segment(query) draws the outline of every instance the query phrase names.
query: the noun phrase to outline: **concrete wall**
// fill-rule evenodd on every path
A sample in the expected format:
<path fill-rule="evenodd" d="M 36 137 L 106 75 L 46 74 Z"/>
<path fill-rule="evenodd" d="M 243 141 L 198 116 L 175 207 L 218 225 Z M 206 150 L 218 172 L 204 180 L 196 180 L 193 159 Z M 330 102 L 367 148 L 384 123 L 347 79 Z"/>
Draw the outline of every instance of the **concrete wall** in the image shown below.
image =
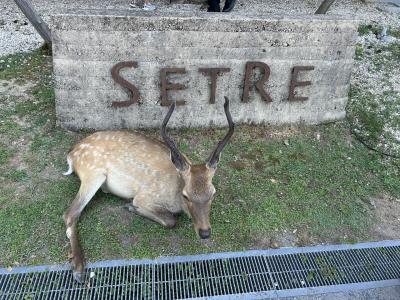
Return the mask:
<path fill-rule="evenodd" d="M 223 111 L 223 95 L 231 98 L 231 110 L 235 123 L 289 123 L 303 121 L 307 123 L 317 123 L 344 118 L 358 24 L 354 21 L 330 16 L 301 16 L 297 18 L 280 16 L 247 16 L 235 14 L 179 13 L 168 15 L 157 13 L 94 10 L 96 11 L 75 11 L 53 17 L 52 22 L 55 89 L 58 121 L 63 127 L 74 130 L 85 128 L 103 129 L 153 127 L 159 127 L 168 107 L 160 107 L 160 69 L 164 67 L 186 67 L 187 75 L 169 75 L 170 82 L 186 84 L 187 90 L 169 92 L 170 99 L 186 99 L 187 105 L 178 107 L 171 121 L 171 126 L 186 127 L 226 126 L 226 120 Z M 241 103 L 246 61 L 260 61 L 269 65 L 271 74 L 265 88 L 272 98 L 273 103 L 265 103 L 255 89 L 251 90 L 249 103 Z M 121 75 L 140 89 L 142 103 L 123 108 L 111 108 L 112 101 L 123 101 L 128 99 L 128 92 L 113 81 L 110 71 L 115 64 L 122 61 L 138 61 L 138 68 L 121 69 Z M 306 102 L 288 102 L 291 73 L 294 66 L 311 66 L 315 67 L 313 71 L 301 72 L 298 80 L 311 80 L 312 86 L 295 88 L 298 95 L 310 97 Z M 210 79 L 199 73 L 198 68 L 223 67 L 231 68 L 231 72 L 218 78 L 216 104 L 208 104 Z"/>

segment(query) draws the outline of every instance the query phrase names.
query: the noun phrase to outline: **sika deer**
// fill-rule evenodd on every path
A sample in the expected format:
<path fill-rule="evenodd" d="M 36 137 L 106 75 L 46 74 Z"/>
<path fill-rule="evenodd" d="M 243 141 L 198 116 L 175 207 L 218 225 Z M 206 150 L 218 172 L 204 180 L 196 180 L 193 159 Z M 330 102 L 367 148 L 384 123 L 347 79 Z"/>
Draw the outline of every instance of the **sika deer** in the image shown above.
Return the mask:
<path fill-rule="evenodd" d="M 177 213 L 184 212 L 192 217 L 196 233 L 203 239 L 209 238 L 211 234 L 211 229 L 209 217 L 211 204 L 215 191 L 212 181 L 222 151 L 234 132 L 234 125 L 229 110 L 229 100 L 225 97 L 224 109 L 229 125 L 229 131 L 212 153 L 205 164 L 193 165 L 185 155 L 181 154 L 175 144 L 168 136 L 166 132 L 166 126 L 175 108 L 175 103 L 172 104 L 162 124 L 161 133 L 164 143 L 145 136 L 139 133 L 123 131 L 107 131 L 94 133 L 81 141 L 74 146 L 67 156 L 69 170 L 63 175 L 68 175 L 74 172 L 78 175 L 81 181 L 81 186 L 69 209 L 65 212 L 63 217 L 66 225 L 66 233 L 71 245 L 71 261 L 74 277 L 78 282 L 83 282 L 84 259 L 78 236 L 77 227 L 78 218 L 85 207 L 100 188 L 105 192 L 109 192 L 123 198 L 132 199 L 132 207 L 136 213 L 157 222 L 166 227 L 171 228 L 175 226 Z"/>

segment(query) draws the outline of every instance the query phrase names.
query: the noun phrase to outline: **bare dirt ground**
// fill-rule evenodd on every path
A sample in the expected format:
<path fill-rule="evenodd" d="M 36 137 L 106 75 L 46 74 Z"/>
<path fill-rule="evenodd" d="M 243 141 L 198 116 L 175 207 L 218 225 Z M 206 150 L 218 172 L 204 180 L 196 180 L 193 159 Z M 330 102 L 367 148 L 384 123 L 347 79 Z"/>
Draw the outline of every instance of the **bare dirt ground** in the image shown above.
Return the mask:
<path fill-rule="evenodd" d="M 377 221 L 370 234 L 377 240 L 385 240 L 400 239 L 400 200 L 392 197 L 382 197 L 375 199 L 371 199 L 371 204 L 374 208 L 375 214 Z"/>

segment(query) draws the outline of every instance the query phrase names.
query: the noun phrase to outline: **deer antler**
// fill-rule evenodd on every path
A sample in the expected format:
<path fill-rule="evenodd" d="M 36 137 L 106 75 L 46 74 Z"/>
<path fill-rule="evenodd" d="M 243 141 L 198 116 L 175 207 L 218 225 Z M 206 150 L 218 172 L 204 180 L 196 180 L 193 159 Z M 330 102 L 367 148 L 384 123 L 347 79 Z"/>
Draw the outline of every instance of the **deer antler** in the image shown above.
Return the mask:
<path fill-rule="evenodd" d="M 234 125 L 229 109 L 229 100 L 225 95 L 225 98 L 224 109 L 229 126 L 229 130 L 225 137 L 220 141 L 215 149 L 212 153 L 208 161 L 207 166 L 215 169 L 220 157 L 220 154 L 232 136 L 234 132 Z"/>
<path fill-rule="evenodd" d="M 168 112 L 163 121 L 161 129 L 161 135 L 166 145 L 167 145 L 171 152 L 171 159 L 176 168 L 181 171 L 187 169 L 188 165 L 185 159 L 178 149 L 174 142 L 167 136 L 166 130 L 166 126 L 175 108 L 176 104 L 177 103 L 173 102 L 170 107 Z"/>

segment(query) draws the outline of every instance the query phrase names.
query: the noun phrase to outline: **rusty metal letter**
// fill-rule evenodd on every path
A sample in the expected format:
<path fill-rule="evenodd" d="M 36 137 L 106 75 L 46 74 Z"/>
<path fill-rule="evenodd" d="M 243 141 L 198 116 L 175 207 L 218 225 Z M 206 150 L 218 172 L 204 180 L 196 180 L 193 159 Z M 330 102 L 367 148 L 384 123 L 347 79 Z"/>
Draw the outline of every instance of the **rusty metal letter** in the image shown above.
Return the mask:
<path fill-rule="evenodd" d="M 211 104 L 215 104 L 216 91 L 217 83 L 217 77 L 223 73 L 225 72 L 229 72 L 232 70 L 229 68 L 200 68 L 198 71 L 206 76 L 210 76 L 211 78 L 211 84 L 210 89 L 211 87 L 209 102 Z"/>
<path fill-rule="evenodd" d="M 138 64 L 134 61 L 128 61 L 126 62 L 122 62 L 118 63 L 112 67 L 111 72 L 112 77 L 114 81 L 123 87 L 129 90 L 130 91 L 129 96 L 129 100 L 125 101 L 117 102 L 119 101 L 113 101 L 111 106 L 115 108 L 123 107 L 127 107 L 134 104 L 139 103 L 140 95 L 140 93 L 136 86 L 132 84 L 120 76 L 119 72 L 122 68 L 126 68 L 130 67 L 137 68 Z"/>
<path fill-rule="evenodd" d="M 246 103 L 249 102 L 250 82 L 250 80 L 253 69 L 257 68 L 261 68 L 263 71 L 263 76 L 260 80 L 255 83 L 255 86 L 265 102 L 272 102 L 272 99 L 269 94 L 265 91 L 264 86 L 264 84 L 268 81 L 270 74 L 270 69 L 268 65 L 262 62 L 247 62 L 246 65 L 245 78 L 244 89 L 243 93 L 242 102 Z"/>
<path fill-rule="evenodd" d="M 186 89 L 186 86 L 182 84 L 177 83 L 175 84 L 170 83 L 167 78 L 167 75 L 171 73 L 185 74 L 186 72 L 185 68 L 163 68 L 160 70 L 161 92 L 161 106 L 170 106 L 172 101 L 168 99 L 168 90 L 182 90 Z M 177 100 L 175 105 L 185 105 L 187 101 L 181 100 Z"/>
<path fill-rule="evenodd" d="M 311 81 L 297 81 L 297 78 L 300 71 L 309 71 L 314 70 L 314 66 L 295 66 L 292 71 L 292 75 L 290 84 L 288 101 L 305 101 L 309 98 L 307 97 L 297 97 L 295 94 L 295 88 L 299 86 L 307 86 L 311 85 Z"/>

